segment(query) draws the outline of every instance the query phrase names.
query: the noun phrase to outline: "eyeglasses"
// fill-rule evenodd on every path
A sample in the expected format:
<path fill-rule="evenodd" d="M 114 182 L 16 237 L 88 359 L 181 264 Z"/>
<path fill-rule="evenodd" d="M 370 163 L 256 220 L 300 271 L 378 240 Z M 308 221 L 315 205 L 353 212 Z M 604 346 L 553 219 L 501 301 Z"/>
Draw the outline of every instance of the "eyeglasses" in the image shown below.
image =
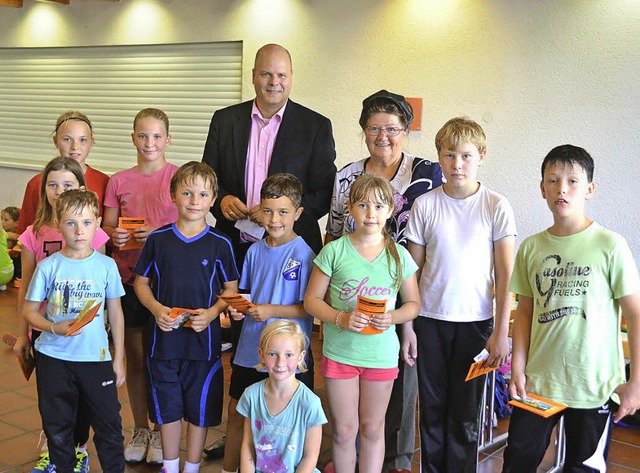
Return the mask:
<path fill-rule="evenodd" d="M 406 129 L 404 128 L 393 126 L 384 127 L 372 126 L 367 126 L 364 130 L 367 135 L 372 136 L 378 136 L 382 131 L 388 136 L 396 136 Z"/>

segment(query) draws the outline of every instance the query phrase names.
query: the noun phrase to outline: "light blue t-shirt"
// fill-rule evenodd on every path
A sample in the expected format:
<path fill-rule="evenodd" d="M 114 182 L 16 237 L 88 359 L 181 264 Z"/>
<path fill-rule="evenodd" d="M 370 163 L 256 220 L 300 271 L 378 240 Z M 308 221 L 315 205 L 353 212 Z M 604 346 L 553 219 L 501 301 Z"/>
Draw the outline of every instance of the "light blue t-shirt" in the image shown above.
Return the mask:
<path fill-rule="evenodd" d="M 256 304 L 293 305 L 302 303 L 313 266 L 314 253 L 300 236 L 285 244 L 275 247 L 268 246 L 265 239 L 256 242 L 249 249 L 245 258 L 239 287 L 251 292 L 251 301 Z M 254 368 L 260 361 L 257 350 L 261 333 L 264 327 L 279 318 L 272 318 L 265 322 L 258 322 L 250 316 L 246 316 L 243 325 L 233 363 L 243 367 Z M 300 325 L 308 339 L 311 335 L 313 318 L 309 316 L 304 319 L 291 319 Z"/>
<path fill-rule="evenodd" d="M 90 256 L 81 260 L 69 259 L 58 252 L 42 260 L 37 266 L 27 292 L 26 300 L 40 302 L 47 300 L 45 316 L 48 320 L 57 323 L 77 317 L 85 306 L 90 307 L 100 302 L 100 307 L 93 321 L 83 327 L 80 334 L 67 337 L 43 331 L 35 343 L 35 349 L 39 352 L 56 359 L 81 362 L 107 361 L 111 360 L 104 318 L 105 299 L 117 298 L 124 295 L 124 290 L 116 264 L 112 259 L 94 250 Z"/>
<path fill-rule="evenodd" d="M 241 396 L 237 406 L 237 411 L 242 415 L 251 419 L 252 433 L 256 457 L 256 473 L 285 473 L 294 472 L 301 461 L 304 451 L 305 433 L 308 428 L 327 423 L 327 419 L 322 408 L 320 398 L 301 382 L 291 400 L 283 411 L 274 416 L 270 414 L 265 399 L 264 390 L 267 380 L 263 380 L 248 387 Z M 319 473 L 318 468 L 313 471 Z"/>

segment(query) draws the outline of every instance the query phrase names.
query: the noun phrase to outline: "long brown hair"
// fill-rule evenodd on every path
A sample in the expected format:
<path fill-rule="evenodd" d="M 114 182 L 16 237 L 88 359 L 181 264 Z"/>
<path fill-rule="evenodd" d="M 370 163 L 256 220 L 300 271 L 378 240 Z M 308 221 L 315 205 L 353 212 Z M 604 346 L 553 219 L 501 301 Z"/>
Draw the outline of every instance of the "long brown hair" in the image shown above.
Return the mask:
<path fill-rule="evenodd" d="M 349 198 L 351 205 L 364 200 L 370 200 L 383 203 L 393 211 L 394 207 L 394 190 L 389 181 L 383 177 L 372 174 L 361 174 L 353 183 L 349 191 Z M 403 280 L 403 274 L 401 261 L 396 245 L 385 225 L 382 232 L 384 239 L 384 244 L 391 278 L 395 280 L 395 289 L 399 290 Z M 395 265 L 395 275 L 393 270 Z"/>
<path fill-rule="evenodd" d="M 42 227 L 53 220 L 54 214 L 54 209 L 48 201 L 46 194 L 46 190 L 48 175 L 54 171 L 66 170 L 74 174 L 78 181 L 80 187 L 86 186 L 83 172 L 79 163 L 72 159 L 61 157 L 57 157 L 50 161 L 43 170 L 40 191 L 40 201 L 37 208 L 35 220 L 33 224 L 33 230 L 36 235 Z"/>

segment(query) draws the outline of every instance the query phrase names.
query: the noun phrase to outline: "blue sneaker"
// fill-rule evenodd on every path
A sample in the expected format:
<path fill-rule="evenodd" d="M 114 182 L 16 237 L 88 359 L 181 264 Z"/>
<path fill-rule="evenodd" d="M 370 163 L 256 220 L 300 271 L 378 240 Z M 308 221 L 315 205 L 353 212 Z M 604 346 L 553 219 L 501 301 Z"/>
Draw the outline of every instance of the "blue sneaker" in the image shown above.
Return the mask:
<path fill-rule="evenodd" d="M 90 469 L 88 452 L 86 450 L 81 453 L 77 451 L 76 452 L 77 463 L 74 469 L 74 473 L 88 473 Z"/>
<path fill-rule="evenodd" d="M 47 451 L 41 454 L 39 459 L 36 465 L 31 471 L 31 473 L 55 473 L 56 470 L 54 465 L 51 464 L 49 458 L 49 452 Z"/>

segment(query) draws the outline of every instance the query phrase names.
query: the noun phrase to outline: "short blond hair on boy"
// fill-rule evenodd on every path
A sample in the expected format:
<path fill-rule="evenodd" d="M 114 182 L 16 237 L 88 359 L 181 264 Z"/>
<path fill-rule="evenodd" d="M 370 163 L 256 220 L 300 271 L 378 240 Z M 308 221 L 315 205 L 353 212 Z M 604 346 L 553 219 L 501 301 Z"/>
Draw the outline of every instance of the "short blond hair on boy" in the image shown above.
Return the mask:
<path fill-rule="evenodd" d="M 208 165 L 204 163 L 196 161 L 190 161 L 181 166 L 176 172 L 172 178 L 170 185 L 170 192 L 171 196 L 175 196 L 179 185 L 186 184 L 193 182 L 195 178 L 200 177 L 202 178 L 206 186 L 210 187 L 211 191 L 215 197 L 218 193 L 218 184 L 217 177 L 213 169 Z"/>
<path fill-rule="evenodd" d="M 97 219 L 99 216 L 99 210 L 98 197 L 96 193 L 92 191 L 84 189 L 74 189 L 63 192 L 56 201 L 56 215 L 59 220 L 63 212 L 70 212 L 74 214 L 79 214 L 86 208 L 95 215 Z"/>
<path fill-rule="evenodd" d="M 468 117 L 463 116 L 453 118 L 446 122 L 437 133 L 435 139 L 435 145 L 438 153 L 446 146 L 452 149 L 456 149 L 461 145 L 465 143 L 470 143 L 476 146 L 480 154 L 486 152 L 486 147 L 487 141 L 485 133 L 481 126 L 476 122 Z"/>

